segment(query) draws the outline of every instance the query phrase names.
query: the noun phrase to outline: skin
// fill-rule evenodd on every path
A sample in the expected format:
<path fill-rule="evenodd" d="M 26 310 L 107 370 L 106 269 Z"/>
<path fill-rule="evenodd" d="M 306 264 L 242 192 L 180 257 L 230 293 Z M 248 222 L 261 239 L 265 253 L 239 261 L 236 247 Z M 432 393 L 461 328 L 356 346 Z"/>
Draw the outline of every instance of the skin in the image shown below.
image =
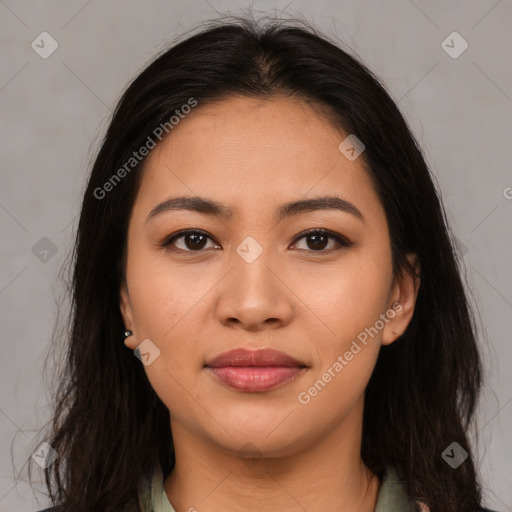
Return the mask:
<path fill-rule="evenodd" d="M 120 305 L 126 328 L 135 333 L 124 342 L 132 351 L 148 337 L 160 350 L 160 355 L 145 369 L 150 383 L 169 411 L 177 465 L 165 481 L 165 491 L 176 512 L 253 510 L 256 502 L 258 511 L 373 511 L 381 482 L 365 466 L 360 456 L 364 393 L 382 345 L 390 344 L 404 332 L 413 314 L 419 283 L 416 277 L 406 274 L 393 281 L 389 233 L 385 213 L 360 158 L 350 162 L 337 148 L 345 136 L 307 103 L 288 97 L 261 99 L 233 97 L 212 104 L 198 105 L 148 157 L 129 223 L 126 279 L 120 290 Z M 238 347 L 279 349 L 309 366 L 291 381 L 264 393 L 243 393 L 217 381 L 204 363 L 221 353 Z M 398 301 L 401 309 L 308 404 L 299 403 L 299 394 L 308 390 L 349 348 L 360 333 L 371 326 Z M 199 196 L 218 201 L 234 209 L 229 219 L 183 210 L 167 211 L 145 222 L 149 212 L 165 199 L 182 195 Z M 303 213 L 275 222 L 274 213 L 281 203 L 334 194 L 357 206 L 365 220 L 334 208 Z M 327 238 L 317 251 L 314 239 L 297 235 L 311 228 L 323 228 L 347 238 L 354 245 L 340 248 L 335 239 Z M 168 236 L 182 229 L 200 229 L 209 235 L 198 250 L 187 236 L 174 241 L 174 250 L 160 246 Z M 235 250 L 248 235 L 254 238 L 264 250 L 256 260 L 248 264 Z"/>

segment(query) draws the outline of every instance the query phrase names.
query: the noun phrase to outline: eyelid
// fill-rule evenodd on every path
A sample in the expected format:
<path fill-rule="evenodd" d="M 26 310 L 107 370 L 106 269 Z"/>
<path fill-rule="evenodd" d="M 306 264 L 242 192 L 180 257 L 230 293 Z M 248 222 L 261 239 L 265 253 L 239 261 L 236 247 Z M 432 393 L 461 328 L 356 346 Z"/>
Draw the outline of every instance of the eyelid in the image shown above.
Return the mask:
<path fill-rule="evenodd" d="M 342 235 L 323 228 L 312 228 L 299 233 L 293 240 L 292 245 L 294 245 L 300 240 L 310 235 L 318 234 L 326 236 L 335 240 L 340 247 L 327 250 L 320 250 L 316 251 L 312 250 L 304 250 L 309 253 L 328 253 L 337 249 L 354 245 L 352 242 Z M 176 240 L 189 234 L 197 234 L 202 235 L 220 245 L 213 237 L 203 230 L 197 229 L 185 229 L 174 233 L 165 238 L 159 246 L 178 252 L 199 253 L 205 251 L 202 249 L 196 251 L 173 248 L 172 243 Z"/>
<path fill-rule="evenodd" d="M 342 235 L 323 228 L 312 228 L 298 234 L 292 243 L 293 244 L 297 243 L 301 239 L 309 235 L 319 234 L 324 235 L 335 240 L 339 246 L 344 247 L 349 247 L 355 244 Z M 331 249 L 329 250 L 324 250 L 316 251 L 310 250 L 305 252 L 316 253 L 327 253 L 337 249 Z"/>
<path fill-rule="evenodd" d="M 191 250 L 185 250 L 172 247 L 172 243 L 176 240 L 190 234 L 195 234 L 202 235 L 220 245 L 213 237 L 206 232 L 202 230 L 198 229 L 184 229 L 171 234 L 166 237 L 160 245 L 163 248 L 165 248 L 179 252 L 191 252 L 189 253 L 198 252 L 196 253 L 204 252 L 204 250 L 193 251 Z"/>

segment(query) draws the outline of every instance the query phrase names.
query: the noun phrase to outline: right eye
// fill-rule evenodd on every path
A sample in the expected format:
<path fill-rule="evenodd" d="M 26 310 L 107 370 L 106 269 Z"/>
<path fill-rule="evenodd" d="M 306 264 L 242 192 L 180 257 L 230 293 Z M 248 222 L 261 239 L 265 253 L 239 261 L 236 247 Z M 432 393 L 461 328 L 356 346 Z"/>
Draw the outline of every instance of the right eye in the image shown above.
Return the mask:
<path fill-rule="evenodd" d="M 165 239 L 161 246 L 175 251 L 192 252 L 199 252 L 205 248 L 207 239 L 213 240 L 214 239 L 204 232 L 199 230 L 184 230 L 171 235 Z M 176 242 L 183 239 L 182 247 L 177 247 Z M 212 248 L 217 248 L 221 246 L 217 245 Z"/>

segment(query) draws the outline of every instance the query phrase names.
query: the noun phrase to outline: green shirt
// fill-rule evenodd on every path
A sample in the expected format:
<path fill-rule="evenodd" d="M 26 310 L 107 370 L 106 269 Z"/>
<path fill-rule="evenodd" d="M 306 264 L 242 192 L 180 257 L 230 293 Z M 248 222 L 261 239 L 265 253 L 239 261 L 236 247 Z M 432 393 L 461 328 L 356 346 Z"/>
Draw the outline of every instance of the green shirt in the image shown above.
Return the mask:
<path fill-rule="evenodd" d="M 407 496 L 404 483 L 398 479 L 395 469 L 387 465 L 377 498 L 375 512 L 415 512 L 414 501 L 410 500 Z M 139 505 L 142 512 L 175 512 L 175 511 L 168 499 L 163 486 L 164 482 L 163 474 L 159 465 L 152 475 L 148 474 L 141 478 L 139 482 Z"/>

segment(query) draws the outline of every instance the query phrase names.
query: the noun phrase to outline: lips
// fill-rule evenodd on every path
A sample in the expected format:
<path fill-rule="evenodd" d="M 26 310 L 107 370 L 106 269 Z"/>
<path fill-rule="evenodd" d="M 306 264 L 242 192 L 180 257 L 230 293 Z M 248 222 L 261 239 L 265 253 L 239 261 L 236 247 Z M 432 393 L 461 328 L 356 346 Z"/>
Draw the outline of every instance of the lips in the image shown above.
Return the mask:
<path fill-rule="evenodd" d="M 262 349 L 254 351 L 250 351 L 245 349 L 236 349 L 221 354 L 205 364 L 208 367 L 216 368 L 225 367 L 269 367 L 273 366 L 280 367 L 305 367 L 305 364 L 282 352 L 271 349 Z"/>
<path fill-rule="evenodd" d="M 289 355 L 272 349 L 262 349 L 254 351 L 243 349 L 236 349 L 221 354 L 213 359 L 206 363 L 205 367 L 209 369 L 216 378 L 230 387 L 240 391 L 256 393 L 270 390 L 291 380 L 307 368 L 305 364 Z"/>

